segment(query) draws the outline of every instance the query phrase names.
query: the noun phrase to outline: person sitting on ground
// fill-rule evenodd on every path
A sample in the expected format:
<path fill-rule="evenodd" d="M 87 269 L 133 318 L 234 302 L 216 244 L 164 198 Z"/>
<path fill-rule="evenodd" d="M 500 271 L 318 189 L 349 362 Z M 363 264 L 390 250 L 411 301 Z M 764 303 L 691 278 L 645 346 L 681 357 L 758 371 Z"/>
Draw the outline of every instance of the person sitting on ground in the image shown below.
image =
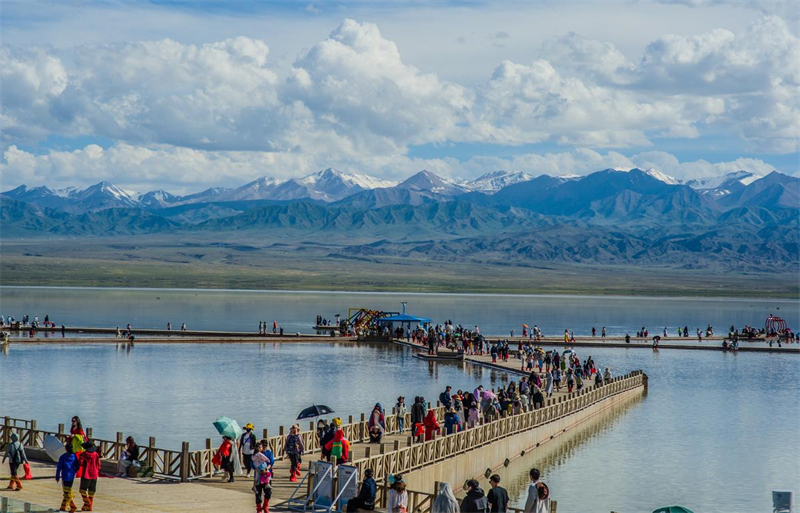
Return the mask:
<path fill-rule="evenodd" d="M 135 461 L 138 461 L 140 451 L 139 447 L 132 436 L 128 436 L 126 439 L 126 444 L 125 448 L 122 452 L 118 464 L 118 477 L 122 477 L 127 476 L 128 468 L 132 466 Z"/>
<path fill-rule="evenodd" d="M 373 473 L 372 469 L 366 469 L 364 473 L 364 478 L 358 496 L 349 500 L 347 503 L 347 512 L 351 513 L 360 509 L 363 510 L 374 510 L 377 487 L 375 480 L 373 478 Z"/>
<path fill-rule="evenodd" d="M 489 509 L 488 499 L 479 485 L 478 481 L 472 479 L 466 482 L 467 489 L 467 493 L 461 504 L 461 511 L 465 513 L 487 513 Z"/>
<path fill-rule="evenodd" d="M 486 496 L 492 513 L 505 513 L 508 507 L 509 497 L 507 491 L 503 487 L 499 486 L 501 479 L 499 475 L 495 474 L 490 477 L 489 481 L 491 488 Z"/>

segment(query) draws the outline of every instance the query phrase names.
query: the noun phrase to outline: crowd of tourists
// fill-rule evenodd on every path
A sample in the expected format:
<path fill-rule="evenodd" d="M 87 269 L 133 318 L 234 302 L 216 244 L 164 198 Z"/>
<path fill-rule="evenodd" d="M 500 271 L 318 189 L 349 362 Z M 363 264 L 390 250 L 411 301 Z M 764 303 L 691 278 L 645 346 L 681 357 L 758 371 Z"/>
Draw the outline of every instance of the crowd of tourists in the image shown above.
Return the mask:
<path fill-rule="evenodd" d="M 496 473 L 489 477 L 489 491 L 485 492 L 476 479 L 470 479 L 464 483 L 465 496 L 460 502 L 456 497 L 452 485 L 447 482 L 441 482 L 435 498 L 431 505 L 431 513 L 503 513 L 509 511 L 509 496 L 507 490 L 500 485 L 501 477 Z M 524 513 L 549 513 L 551 509 L 550 489 L 541 479 L 541 470 L 534 468 L 529 471 L 529 482 L 525 505 L 523 509 Z M 386 501 L 386 513 L 410 513 L 409 498 L 406 482 L 401 474 L 394 474 L 387 477 L 389 486 Z M 347 511 L 350 513 L 361 510 L 371 511 L 375 509 L 377 494 L 377 488 L 372 469 L 366 469 L 358 495 L 347 502 Z"/>

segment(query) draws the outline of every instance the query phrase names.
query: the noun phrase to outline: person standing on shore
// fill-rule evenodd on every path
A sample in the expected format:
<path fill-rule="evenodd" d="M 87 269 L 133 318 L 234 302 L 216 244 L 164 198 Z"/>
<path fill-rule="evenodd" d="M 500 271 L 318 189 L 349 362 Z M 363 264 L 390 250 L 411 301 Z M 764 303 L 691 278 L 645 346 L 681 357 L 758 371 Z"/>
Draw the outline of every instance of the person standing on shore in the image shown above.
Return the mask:
<path fill-rule="evenodd" d="M 83 500 L 83 504 L 82 511 L 93 511 L 93 504 L 96 493 L 97 485 L 97 481 L 99 477 L 101 465 L 99 454 L 97 452 L 97 447 L 90 441 L 86 441 L 83 445 L 84 452 L 82 452 L 79 458 L 82 474 L 79 491 Z"/>
<path fill-rule="evenodd" d="M 65 446 L 65 454 L 61 455 L 57 464 L 55 478 L 56 484 L 62 479 L 62 492 L 63 496 L 61 505 L 59 511 L 67 511 L 67 507 L 73 513 L 77 510 L 77 506 L 74 502 L 73 484 L 80 464 L 73 451 L 72 445 L 68 442 Z"/>
<path fill-rule="evenodd" d="M 601 332 L 601 338 L 606 338 L 606 330 L 605 326 L 603 326 Z"/>
<path fill-rule="evenodd" d="M 18 476 L 18 470 L 20 466 L 28 462 L 24 448 L 19 441 L 19 436 L 15 433 L 10 434 L 10 443 L 6 446 L 2 461 L 5 462 L 8 458 L 9 464 L 9 468 L 11 477 L 8 485 L 6 489 L 9 490 L 18 491 L 23 489 L 21 482 Z"/>
<path fill-rule="evenodd" d="M 81 420 L 77 415 L 71 418 L 70 435 L 67 439 L 67 443 L 71 444 L 73 448 L 73 451 L 77 458 L 80 458 L 80 455 L 83 451 L 83 444 L 86 440 L 86 435 L 83 429 Z M 77 475 L 79 479 L 82 475 L 82 468 L 79 468 Z"/>

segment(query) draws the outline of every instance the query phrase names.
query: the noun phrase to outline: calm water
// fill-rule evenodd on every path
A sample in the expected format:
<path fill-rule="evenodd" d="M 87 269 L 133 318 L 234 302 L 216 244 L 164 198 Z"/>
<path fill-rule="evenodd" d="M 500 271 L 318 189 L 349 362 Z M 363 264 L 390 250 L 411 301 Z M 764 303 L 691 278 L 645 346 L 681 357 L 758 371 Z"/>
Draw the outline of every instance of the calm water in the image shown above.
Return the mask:
<path fill-rule="evenodd" d="M 276 321 L 289 333 L 298 332 L 309 333 L 317 314 L 333 320 L 335 314 L 347 315 L 349 308 L 367 308 L 399 312 L 402 301 L 407 301 L 407 313 L 432 318 L 436 323 L 448 320 L 467 326 L 479 325 L 482 333 L 506 335 L 512 328 L 521 335 L 522 323 L 541 326 L 545 334 L 560 335 L 567 328 L 578 334 L 588 334 L 594 325 L 599 331 L 605 325 L 610 336 L 634 332 L 646 325 L 653 334 L 667 326 L 672 334 L 677 326 L 688 326 L 691 333 L 710 324 L 721 334 L 731 325 L 762 326 L 770 313 L 782 316 L 795 330 L 800 324 L 800 302 L 784 300 L 699 299 L 677 298 L 620 298 L 598 297 L 419 294 L 369 293 L 340 293 L 248 291 L 46 288 L 0 287 L 0 314 L 20 319 L 24 314 L 39 315 L 41 321 L 47 313 L 54 322 L 73 326 L 102 327 L 124 326 L 130 323 L 136 328 L 165 328 L 169 321 L 175 330 L 185 321 L 189 329 L 216 330 L 257 331 L 259 321 Z"/>
<path fill-rule="evenodd" d="M 800 356 L 788 354 L 729 354 L 717 352 L 606 348 L 590 350 L 595 360 L 618 374 L 641 368 L 652 377 L 648 396 L 571 434 L 567 445 L 514 461 L 502 474 L 518 504 L 524 501 L 525 474 L 532 465 L 540 467 L 562 511 L 594 511 L 647 512 L 665 504 L 680 503 L 697 512 L 751 513 L 771 510 L 771 489 L 800 489 Z M 78 412 L 99 436 L 112 438 L 118 429 L 143 438 L 154 434 L 162 447 L 189 440 L 194 448 L 215 433 L 210 423 L 220 413 L 273 430 L 290 422 L 300 409 L 313 403 L 326 403 L 343 415 L 358 415 L 378 400 L 390 407 L 396 395 L 436 397 L 447 383 L 461 389 L 504 382 L 495 373 L 469 366 L 428 364 L 409 357 L 406 349 L 376 345 L 321 344 L 243 345 L 137 345 L 130 353 L 110 345 L 53 346 L 13 344 L 8 354 L 0 357 L 0 414 L 39 419 L 39 426 L 49 430 Z M 316 314 L 341 313 L 346 305 L 388 308 L 407 298 L 409 312 L 481 326 L 484 332 L 502 333 L 521 318 L 558 332 L 567 321 L 577 331 L 593 324 L 632 330 L 644 323 L 699 325 L 758 324 L 761 317 L 777 306 L 791 325 L 797 325 L 797 302 L 775 302 L 575 298 L 434 296 L 201 292 L 59 290 L 2 288 L 0 313 L 48 313 L 75 319 L 74 324 L 103 325 L 131 320 L 134 325 L 158 326 L 167 319 L 180 323 L 179 311 L 191 327 L 218 329 L 220 322 L 243 326 L 263 308 L 283 323 L 306 327 Z M 589 349 L 578 349 L 584 358 Z"/>

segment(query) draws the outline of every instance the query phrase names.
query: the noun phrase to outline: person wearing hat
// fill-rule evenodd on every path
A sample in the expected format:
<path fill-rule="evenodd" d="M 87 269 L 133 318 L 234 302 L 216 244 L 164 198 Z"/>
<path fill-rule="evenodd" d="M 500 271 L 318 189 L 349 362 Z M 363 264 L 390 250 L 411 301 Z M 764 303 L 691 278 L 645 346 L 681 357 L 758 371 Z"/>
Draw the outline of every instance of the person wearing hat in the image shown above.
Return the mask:
<path fill-rule="evenodd" d="M 286 439 L 283 449 L 283 454 L 289 455 L 290 463 L 290 482 L 296 482 L 301 473 L 302 454 L 304 453 L 304 445 L 300 433 L 300 428 L 299 424 L 295 424 L 290 428 L 290 432 Z"/>
<path fill-rule="evenodd" d="M 240 438 L 239 444 L 241 459 L 244 469 L 246 469 L 246 476 L 249 477 L 252 469 L 251 467 L 252 455 L 253 455 L 256 443 L 256 435 L 253 433 L 254 427 L 252 423 L 247 423 L 243 429 L 243 433 Z"/>
<path fill-rule="evenodd" d="M 84 451 L 79 455 L 80 467 L 82 474 L 79 491 L 83 501 L 82 511 L 93 511 L 93 506 L 101 465 L 100 457 L 93 442 L 88 441 L 81 444 Z"/>
<path fill-rule="evenodd" d="M 460 419 L 455 409 L 456 408 L 451 407 L 445 415 L 444 420 L 445 430 L 448 435 L 461 430 L 461 424 Z"/>
<path fill-rule="evenodd" d="M 335 458 L 338 466 L 347 462 L 349 458 L 349 450 L 350 446 L 349 442 L 345 437 L 342 429 L 341 428 L 341 419 L 337 418 L 333 418 L 332 425 L 335 429 L 333 437 L 326 445 L 325 448 L 329 453 L 331 458 Z"/>
<path fill-rule="evenodd" d="M 377 486 L 375 481 L 373 478 L 373 469 L 366 469 L 364 472 L 364 478 L 358 496 L 351 499 L 347 502 L 347 512 L 352 513 L 360 509 L 363 510 L 374 510 Z"/>
<path fill-rule="evenodd" d="M 399 396 L 396 403 L 395 407 L 397 422 L 398 432 L 402 434 L 404 430 L 407 411 L 406 405 L 404 401 L 404 396 Z"/>
<path fill-rule="evenodd" d="M 406 490 L 406 484 L 401 474 L 390 475 L 388 481 L 390 485 L 387 503 L 387 513 L 406 513 L 408 510 L 408 493 Z"/>

